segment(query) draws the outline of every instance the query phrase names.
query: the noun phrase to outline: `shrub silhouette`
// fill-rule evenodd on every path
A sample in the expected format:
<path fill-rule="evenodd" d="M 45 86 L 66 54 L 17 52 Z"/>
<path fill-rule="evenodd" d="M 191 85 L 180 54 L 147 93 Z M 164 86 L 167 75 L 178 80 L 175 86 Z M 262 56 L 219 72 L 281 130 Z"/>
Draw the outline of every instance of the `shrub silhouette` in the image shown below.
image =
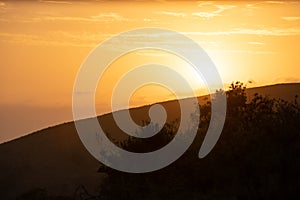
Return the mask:
<path fill-rule="evenodd" d="M 100 171 L 108 174 L 106 181 L 99 190 L 99 198 L 104 199 L 228 199 L 261 199 L 294 198 L 300 194 L 300 148 L 300 109 L 295 96 L 295 102 L 288 102 L 278 99 L 272 99 L 256 94 L 252 100 L 247 103 L 246 88 L 241 82 L 231 83 L 230 90 L 226 92 L 227 98 L 227 113 L 225 125 L 220 139 L 211 153 L 203 159 L 198 159 L 197 155 L 209 124 L 210 114 L 210 101 L 200 107 L 201 112 L 199 130 L 193 144 L 183 156 L 168 167 L 154 172 L 143 174 L 132 174 L 120 172 L 105 167 Z M 131 138 L 121 144 L 125 149 L 137 152 L 153 151 L 152 145 L 160 148 L 173 138 L 177 126 L 176 122 L 165 126 L 161 132 L 159 137 L 155 138 L 147 145 L 137 139 Z"/>

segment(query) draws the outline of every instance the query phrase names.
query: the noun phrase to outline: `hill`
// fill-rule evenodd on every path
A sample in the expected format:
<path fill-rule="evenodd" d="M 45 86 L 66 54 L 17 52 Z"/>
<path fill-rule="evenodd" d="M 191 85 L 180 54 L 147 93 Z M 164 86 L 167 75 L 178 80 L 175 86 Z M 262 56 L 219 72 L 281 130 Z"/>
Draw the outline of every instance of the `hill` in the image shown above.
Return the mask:
<path fill-rule="evenodd" d="M 78 136 L 73 122 L 69 122 L 45 129 L 0 145 L 0 171 L 1 169 L 0 183 L 1 199 L 14 199 L 24 193 L 37 188 L 45 188 L 50 194 L 57 195 L 65 195 L 72 196 L 78 186 L 83 185 L 92 193 L 95 192 L 101 183 L 101 180 L 105 178 L 105 174 L 96 172 L 101 164 L 89 154 L 82 144 Z M 250 99 L 257 93 L 268 96 L 271 98 L 281 98 L 290 101 L 294 100 L 295 95 L 300 95 L 300 84 L 279 84 L 275 85 L 247 89 L 247 94 Z M 124 133 L 115 125 L 111 114 L 107 114 L 99 117 L 99 121 L 104 130 L 114 139 L 118 140 L 125 137 Z M 166 109 L 168 116 L 167 122 L 172 122 L 179 114 L 179 107 L 177 101 L 161 102 Z M 149 120 L 148 113 L 149 106 L 130 109 L 130 112 L 133 118 L 137 123 L 141 124 L 143 120 Z M 207 100 L 207 96 L 199 97 L 199 101 L 203 103 Z"/>

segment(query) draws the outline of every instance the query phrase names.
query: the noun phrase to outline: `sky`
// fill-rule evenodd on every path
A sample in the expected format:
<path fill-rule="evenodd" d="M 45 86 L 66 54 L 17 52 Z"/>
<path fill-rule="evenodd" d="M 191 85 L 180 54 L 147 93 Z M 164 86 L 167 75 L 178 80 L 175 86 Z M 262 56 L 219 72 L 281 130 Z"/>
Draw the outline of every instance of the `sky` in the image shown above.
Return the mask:
<path fill-rule="evenodd" d="M 0 100 L 0 143 L 45 127 L 72 120 L 72 94 L 74 82 L 81 65 L 90 52 L 100 43 L 109 38 L 122 32 L 138 28 L 153 27 L 162 28 L 176 31 L 194 40 L 205 50 L 216 66 L 226 87 L 233 81 L 239 80 L 248 83 L 248 87 L 290 82 L 300 82 L 300 58 L 299 54 L 300 34 L 300 2 L 294 1 L 120 1 L 71 1 L 42 0 L 38 1 L 0 1 L 0 83 L 1 87 Z M 187 70 L 190 66 L 178 57 L 161 52 L 144 51 L 131 53 L 116 60 L 100 81 L 96 93 L 96 100 L 98 115 L 111 111 L 110 104 L 111 92 L 116 82 L 123 72 L 134 66 L 155 60 L 161 64 L 170 64 L 190 80 L 197 95 L 205 94 L 207 90 L 203 86 L 203 82 Z M 173 94 L 163 88 L 151 86 L 146 86 L 136 91 L 130 100 L 131 107 L 175 98 Z M 188 95 L 182 91 L 180 97 Z"/>

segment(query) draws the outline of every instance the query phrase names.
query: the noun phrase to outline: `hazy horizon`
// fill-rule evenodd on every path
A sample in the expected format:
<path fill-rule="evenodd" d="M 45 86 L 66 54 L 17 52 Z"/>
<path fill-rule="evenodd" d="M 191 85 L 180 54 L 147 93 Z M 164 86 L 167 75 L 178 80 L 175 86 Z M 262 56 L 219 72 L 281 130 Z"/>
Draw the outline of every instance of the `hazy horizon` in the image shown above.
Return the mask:
<path fill-rule="evenodd" d="M 6 134 L 1 135 L 0 140 L 0 144 L 10 141 L 47 128 L 66 123 L 73 121 L 72 110 L 72 106 L 66 107 L 43 107 L 25 106 L 11 105 L 7 106 L 0 107 L 0 109 L 7 115 L 0 115 L 0 120 L 2 123 L 2 130 L 7 130 L 3 132 L 8 134 L 10 130 L 13 135 L 9 136 Z M 298 84 L 300 86 L 300 82 L 296 83 L 280 83 L 272 85 L 268 85 L 253 87 L 250 85 L 248 85 L 247 89 L 253 89 L 285 84 Z M 10 122 L 14 120 L 18 122 L 19 126 L 10 127 Z M 151 102 L 147 104 L 136 105 L 129 108 L 134 108 L 152 104 Z M 295 94 L 291 94 L 286 100 L 293 99 L 294 95 Z M 96 113 L 100 116 L 111 112 L 105 112 L 103 113 Z M 165 100 L 168 101 L 176 100 L 177 98 Z M 28 111 L 35 114 L 28 115 Z M 45 117 L 43 118 L 38 117 L 43 114 Z M 208 93 L 203 95 L 204 96 L 208 95 Z M 299 86 L 297 91 L 300 90 Z M 152 103 L 158 103 L 157 101 Z M 278 91 L 279 93 L 282 91 Z"/>

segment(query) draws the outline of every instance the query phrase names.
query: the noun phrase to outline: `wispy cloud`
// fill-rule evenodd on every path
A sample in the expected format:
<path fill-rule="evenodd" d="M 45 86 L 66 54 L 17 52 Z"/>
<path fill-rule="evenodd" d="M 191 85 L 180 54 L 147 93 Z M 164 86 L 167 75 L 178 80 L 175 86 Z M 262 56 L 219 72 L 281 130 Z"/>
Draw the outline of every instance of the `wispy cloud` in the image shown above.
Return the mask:
<path fill-rule="evenodd" d="M 253 4 L 251 3 L 252 4 L 247 4 L 244 6 L 248 9 L 258 9 L 261 8 L 257 6 L 258 3 Z"/>
<path fill-rule="evenodd" d="M 59 21 L 59 20 L 63 21 L 67 21 L 86 22 L 103 22 L 122 21 L 129 21 L 129 19 L 122 16 L 116 13 L 101 13 L 99 14 L 94 16 L 86 17 L 82 17 L 64 16 L 49 16 L 41 17 L 38 19 L 43 20 L 48 20 Z"/>
<path fill-rule="evenodd" d="M 291 17 L 282 17 L 281 19 L 288 21 L 296 21 L 300 20 L 300 17 L 296 16 L 298 17 L 294 16 L 289 16 Z"/>
<path fill-rule="evenodd" d="M 133 19 L 129 19 L 117 13 L 113 12 L 108 12 L 106 13 L 100 13 L 96 15 L 88 16 L 61 16 L 49 13 L 40 15 L 35 17 L 29 17 L 31 16 L 26 17 L 22 16 L 16 16 L 12 18 L 6 19 L 0 19 L 0 21 L 14 22 L 25 23 L 32 23 L 48 21 L 53 21 L 57 22 L 61 21 L 70 22 L 94 23 L 104 23 L 120 21 L 133 21 Z"/>
<path fill-rule="evenodd" d="M 56 32 L 51 32 L 45 35 L 24 34 L 14 33 L 0 33 L 0 41 L 9 43 L 25 45 L 34 46 L 62 46 L 83 47 L 93 47 L 97 45 L 98 43 L 111 36 L 110 34 L 97 33 L 79 32 L 75 33 L 59 31 L 54 31 Z"/>
<path fill-rule="evenodd" d="M 204 2 L 200 2 L 198 3 L 198 7 L 204 7 L 205 6 L 214 4 L 214 2 L 210 1 L 202 1 Z"/>
<path fill-rule="evenodd" d="M 205 7 L 210 6 L 208 7 L 213 7 L 215 10 L 209 12 L 205 11 L 189 13 L 177 12 L 164 11 L 156 12 L 158 14 L 168 15 L 171 16 L 178 17 L 195 16 L 208 19 L 209 18 L 215 17 L 218 16 L 222 16 L 222 14 L 221 13 L 227 10 L 229 10 L 236 7 L 235 5 L 214 5 L 214 3 L 212 2 L 200 2 L 197 6 L 201 8 Z"/>
<path fill-rule="evenodd" d="M 233 31 L 232 30 L 232 34 L 242 34 L 255 35 L 259 35 L 276 36 L 287 36 L 296 35 L 300 35 L 300 29 L 293 28 L 289 28 L 283 29 L 279 28 L 261 29 L 248 29 L 238 28 Z"/>
<path fill-rule="evenodd" d="M 280 1 L 265 1 L 265 3 L 272 4 L 284 4 L 286 2 Z"/>
<path fill-rule="evenodd" d="M 146 22 L 152 22 L 156 21 L 156 20 L 148 18 L 144 18 L 143 21 Z"/>
<path fill-rule="evenodd" d="M 54 31 L 43 34 L 28 34 L 14 33 L 4 32 L 0 33 L 0 42 L 13 43 L 28 45 L 56 46 L 91 47 L 93 47 L 98 44 L 102 41 L 112 36 L 112 34 L 96 33 L 79 31 L 77 32 L 57 31 Z M 240 34 L 241 35 L 253 35 L 276 36 L 300 36 L 300 29 L 295 29 L 291 28 L 285 29 L 274 28 L 264 29 L 249 29 L 237 28 L 232 30 L 224 31 L 200 32 L 180 32 L 183 34 L 189 36 L 207 36 L 234 35 Z M 174 43 L 174 41 L 170 41 L 170 35 L 166 34 L 167 35 L 162 34 L 158 35 L 151 35 L 150 39 L 148 35 L 133 35 L 132 38 L 128 37 L 124 45 L 130 45 L 134 43 L 141 42 L 143 46 L 147 45 L 147 41 L 151 47 L 151 41 L 170 43 Z M 264 45 L 265 43 L 257 41 L 248 41 L 248 45 Z M 245 52 L 250 53 L 269 54 L 271 52 Z M 181 44 L 179 40 L 175 43 L 183 47 L 188 46 L 185 44 Z M 239 50 L 233 50 L 237 53 L 243 53 Z M 138 42 L 135 38 L 141 38 Z M 122 47 L 122 45 L 117 47 L 118 49 Z M 233 52 L 232 50 L 229 51 Z"/>
<path fill-rule="evenodd" d="M 249 35 L 256 35 L 275 36 L 287 36 L 300 35 L 300 29 L 298 28 L 288 28 L 284 29 L 280 28 L 274 28 L 256 29 L 236 28 L 231 30 L 226 31 L 222 31 L 202 32 L 182 32 L 183 34 L 190 35 L 196 35 L 209 36 L 228 35 L 240 34 Z"/>
<path fill-rule="evenodd" d="M 233 54 L 231 53 L 238 54 L 260 54 L 269 55 L 276 54 L 279 52 L 273 51 L 260 51 L 240 49 L 225 49 L 221 50 L 207 50 L 208 53 L 228 53 Z"/>
<path fill-rule="evenodd" d="M 261 3 L 247 3 L 246 5 L 245 3 L 245 8 L 243 10 L 244 15 L 246 16 L 250 16 L 250 17 L 255 15 L 257 10 L 262 8 L 259 6 L 257 6 Z"/>
<path fill-rule="evenodd" d="M 265 45 L 265 43 L 261 42 L 254 42 L 250 41 L 249 43 L 248 41 L 248 44 L 253 45 Z"/>
<path fill-rule="evenodd" d="M 174 16 L 177 17 L 184 17 L 188 15 L 186 13 L 176 12 L 161 11 L 159 12 L 155 12 L 159 14 Z"/>
<path fill-rule="evenodd" d="M 69 1 L 61 1 L 47 0 L 40 0 L 38 1 L 42 3 L 57 4 L 73 4 Z"/>
<path fill-rule="evenodd" d="M 212 18 L 218 16 L 222 16 L 218 13 L 212 12 L 199 12 L 195 13 L 192 13 L 193 16 L 195 16 L 203 18 L 208 18 L 206 19 Z"/>
<path fill-rule="evenodd" d="M 228 10 L 232 9 L 236 7 L 235 5 L 216 5 L 214 6 L 218 9 L 210 12 L 195 12 L 191 14 L 194 16 L 195 16 L 208 19 L 214 17 L 218 16 L 222 16 L 224 15 L 220 13 L 222 13 L 227 10 Z"/>
<path fill-rule="evenodd" d="M 121 21 L 126 21 L 130 20 L 124 17 L 119 14 L 111 12 L 112 13 L 101 13 L 95 16 L 91 16 L 92 19 L 102 19 L 104 18 L 109 19 L 109 18 L 114 20 Z"/>

